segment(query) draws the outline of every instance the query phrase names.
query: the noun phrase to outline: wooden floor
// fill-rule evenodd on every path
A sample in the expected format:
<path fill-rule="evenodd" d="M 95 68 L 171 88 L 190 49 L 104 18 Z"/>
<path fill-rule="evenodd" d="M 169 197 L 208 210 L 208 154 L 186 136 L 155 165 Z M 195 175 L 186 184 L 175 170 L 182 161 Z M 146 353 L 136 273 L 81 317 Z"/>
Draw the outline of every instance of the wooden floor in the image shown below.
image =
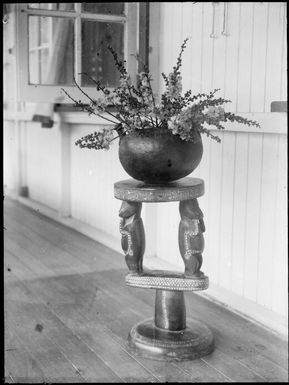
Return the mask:
<path fill-rule="evenodd" d="M 264 329 L 193 293 L 186 294 L 187 315 L 204 321 L 214 331 L 216 348 L 213 353 L 201 359 L 178 363 L 168 363 L 133 357 L 126 349 L 126 338 L 131 327 L 137 322 L 153 316 L 155 291 L 125 287 L 124 279 L 127 272 L 123 258 L 117 253 L 78 233 L 6 197 L 4 204 L 5 289 L 5 374 L 6 382 L 58 383 L 63 382 L 159 382 L 288 382 L 287 343 Z"/>

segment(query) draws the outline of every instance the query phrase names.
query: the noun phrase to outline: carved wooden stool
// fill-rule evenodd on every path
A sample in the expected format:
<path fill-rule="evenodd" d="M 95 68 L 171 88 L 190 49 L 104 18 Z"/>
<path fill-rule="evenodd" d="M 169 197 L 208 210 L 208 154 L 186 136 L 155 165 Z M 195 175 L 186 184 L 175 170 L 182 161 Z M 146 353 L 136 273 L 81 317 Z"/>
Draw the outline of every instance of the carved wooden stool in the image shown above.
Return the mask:
<path fill-rule="evenodd" d="M 121 242 L 129 272 L 126 277 L 126 285 L 148 289 L 156 289 L 155 308 L 155 314 L 154 318 L 139 323 L 131 329 L 128 339 L 128 345 L 131 351 L 136 355 L 159 360 L 172 361 L 189 360 L 199 358 L 212 352 L 214 348 L 214 340 L 211 330 L 201 322 L 190 319 L 186 320 L 186 313 L 184 295 L 184 291 L 194 291 L 207 289 L 209 284 L 208 277 L 200 270 L 202 263 L 202 254 L 204 247 L 203 233 L 205 229 L 203 218 L 203 214 L 196 199 L 204 194 L 204 182 L 200 179 L 187 177 L 177 181 L 162 185 L 149 185 L 132 179 L 116 182 L 114 186 L 114 196 L 123 201 L 119 214 L 121 218 L 120 224 Z M 181 219 L 179 226 L 179 249 L 185 265 L 185 270 L 183 274 L 177 272 L 153 270 L 143 270 L 142 262 L 145 249 L 145 234 L 141 214 L 142 202 L 170 202 L 178 200 Z"/>

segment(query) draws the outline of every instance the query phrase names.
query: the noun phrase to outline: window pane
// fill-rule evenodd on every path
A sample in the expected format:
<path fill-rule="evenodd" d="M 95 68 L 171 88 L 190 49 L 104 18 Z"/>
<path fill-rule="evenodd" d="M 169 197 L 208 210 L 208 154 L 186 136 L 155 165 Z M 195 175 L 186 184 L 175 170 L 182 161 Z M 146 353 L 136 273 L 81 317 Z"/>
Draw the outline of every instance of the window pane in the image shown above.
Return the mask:
<path fill-rule="evenodd" d="M 94 3 L 82 3 L 82 11 L 84 12 L 93 13 L 98 14 L 96 13 L 105 14 L 122 15 L 124 12 L 124 3 L 119 2 L 105 3 L 101 3 L 98 2 Z"/>
<path fill-rule="evenodd" d="M 40 37 L 40 43 L 41 45 L 47 43 L 49 43 L 51 32 L 51 22 L 50 18 L 44 17 L 40 18 L 38 18 L 38 21 L 40 25 L 40 29 L 39 33 Z"/>
<path fill-rule="evenodd" d="M 82 21 L 82 72 L 86 73 L 95 80 L 99 80 L 103 85 L 113 87 L 117 86 L 119 82 L 119 73 L 114 64 L 113 56 L 107 48 L 108 45 L 112 46 L 115 51 L 117 52 L 119 59 L 123 60 L 124 54 L 124 47 L 123 43 L 124 27 L 122 23 L 113 23 L 89 21 Z M 82 76 L 82 85 L 88 86 L 92 86 L 94 83 L 85 76 Z"/>
<path fill-rule="evenodd" d="M 52 17 L 29 16 L 29 84 L 61 85 L 72 85 L 74 72 L 74 21 L 66 18 Z"/>
<path fill-rule="evenodd" d="M 74 3 L 30 3 L 28 5 L 30 9 L 38 9 L 53 10 L 70 11 L 74 11 Z"/>

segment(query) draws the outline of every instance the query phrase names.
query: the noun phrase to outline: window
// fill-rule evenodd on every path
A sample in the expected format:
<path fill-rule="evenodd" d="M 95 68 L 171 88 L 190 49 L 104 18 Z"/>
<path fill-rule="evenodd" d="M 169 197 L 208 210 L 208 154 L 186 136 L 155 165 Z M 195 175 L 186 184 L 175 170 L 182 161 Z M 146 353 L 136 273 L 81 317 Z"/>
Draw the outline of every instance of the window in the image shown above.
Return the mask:
<path fill-rule="evenodd" d="M 98 80 L 108 87 L 114 87 L 118 84 L 119 76 L 117 69 L 115 68 L 112 55 L 107 49 L 107 45 L 111 45 L 121 59 L 127 60 L 127 67 L 130 74 L 135 78 L 137 71 L 137 63 L 135 56 L 139 49 L 139 28 L 138 24 L 140 7 L 140 3 L 126 3 L 115 2 L 111 3 L 37 3 L 17 4 L 17 51 L 18 87 L 19 100 L 34 102 L 49 102 L 60 103 L 71 102 L 60 89 L 64 87 L 70 95 L 77 99 L 81 98 L 81 93 L 74 84 L 74 79 L 81 85 L 85 92 L 90 93 L 92 87 L 96 87 L 91 79 Z M 82 74 L 87 73 L 89 77 Z"/>

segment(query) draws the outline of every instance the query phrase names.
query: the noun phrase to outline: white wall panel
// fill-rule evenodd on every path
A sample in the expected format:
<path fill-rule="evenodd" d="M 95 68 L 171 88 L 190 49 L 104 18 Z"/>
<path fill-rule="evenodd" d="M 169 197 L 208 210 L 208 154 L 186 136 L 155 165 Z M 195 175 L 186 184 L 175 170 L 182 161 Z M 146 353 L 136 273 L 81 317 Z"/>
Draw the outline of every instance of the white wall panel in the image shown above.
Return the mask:
<path fill-rule="evenodd" d="M 247 193 L 246 218 L 245 229 L 245 244 L 244 267 L 244 285 L 243 294 L 245 297 L 255 301 L 257 294 L 257 286 L 256 273 L 258 265 L 260 226 L 261 183 L 262 167 L 262 156 L 263 134 L 249 134 L 249 141 L 248 148 L 249 154 L 248 158 Z"/>
<path fill-rule="evenodd" d="M 254 111 L 265 112 L 265 100 L 266 78 L 267 63 L 268 49 L 269 3 L 261 3 L 257 2 L 254 4 L 255 10 L 253 42 L 252 69 L 252 82 L 251 97 L 252 99 L 251 104 L 251 110 Z"/>
<path fill-rule="evenodd" d="M 208 197 L 208 211 L 205 219 L 206 227 L 206 254 L 204 254 L 204 258 L 208 259 L 209 269 L 215 278 L 217 284 L 220 274 L 221 264 L 219 251 L 220 243 L 219 245 L 220 235 L 220 224 L 221 202 L 221 188 L 223 175 L 222 174 L 222 161 L 223 147 L 216 142 L 212 142 L 210 146 L 210 151 L 209 178 L 206 182 L 207 187 L 206 190 L 206 194 Z M 221 133 L 220 138 L 223 139 L 223 133 Z"/>
<path fill-rule="evenodd" d="M 280 26 L 282 26 L 282 55 L 281 70 L 280 91 L 280 99 L 283 100 L 287 100 L 287 43 L 286 36 L 287 14 L 287 10 L 286 3 L 282 3 L 282 11 L 280 8 L 279 18 L 280 22 Z M 278 63 L 278 68 L 280 65 L 280 63 Z"/>
<path fill-rule="evenodd" d="M 210 38 L 210 35 L 212 31 L 213 15 L 213 6 L 209 3 L 205 2 L 202 6 L 203 8 L 203 14 L 202 37 L 202 56 L 200 57 L 194 56 L 194 60 L 201 61 L 201 92 L 208 92 L 212 90 L 213 60 L 214 39 Z M 200 75 L 197 73 L 193 75 L 195 82 L 199 82 L 199 77 Z M 189 48 L 194 53 L 194 40 Z"/>
<path fill-rule="evenodd" d="M 273 100 L 279 100 L 282 98 L 286 99 L 286 96 L 281 96 L 280 89 L 280 85 L 282 80 L 272 82 L 271 79 L 275 79 L 276 75 L 282 76 L 282 70 L 280 70 L 280 63 L 282 66 L 282 55 L 284 51 L 283 43 L 284 39 L 284 30 L 285 24 L 283 19 L 284 15 L 284 7 L 281 7 L 280 4 L 271 2 L 269 10 L 268 31 L 268 51 L 267 60 L 266 83 L 266 87 L 265 92 L 266 96 L 265 101 L 265 110 L 270 112 L 270 102 Z"/>
<path fill-rule="evenodd" d="M 190 2 L 185 2 L 181 10 L 182 12 L 182 24 L 181 29 L 182 35 L 180 39 L 182 43 L 185 38 L 190 38 L 188 44 L 192 44 L 190 42 L 192 38 L 192 30 L 193 22 L 192 24 L 193 8 L 193 4 Z M 184 92 L 192 88 L 191 84 L 192 76 L 192 62 L 193 58 L 191 49 L 186 49 L 183 54 L 183 77 L 182 79 Z"/>
<path fill-rule="evenodd" d="M 205 184 L 205 195 L 198 200 L 204 214 L 206 227 L 203 269 L 210 277 L 211 282 L 275 311 L 285 314 L 286 282 L 287 257 L 285 236 L 287 228 L 285 213 L 286 209 L 286 179 L 285 175 L 286 155 L 286 135 L 255 134 L 236 132 L 224 132 L 222 136 L 222 144 L 210 143 L 208 139 L 204 139 L 204 162 L 191 176 L 204 178 Z M 183 265 L 178 248 L 177 237 L 179 220 L 178 203 L 158 204 L 157 214 L 158 218 L 157 231 L 157 255 L 181 269 Z M 206 165 L 206 172 L 202 175 L 203 166 Z"/>
<path fill-rule="evenodd" d="M 16 162 L 17 160 L 15 156 L 15 126 L 13 122 L 9 121 L 5 121 L 3 127 L 3 175 L 4 187 L 12 191 L 16 189 L 16 172 L 15 174 L 16 166 Z"/>
<path fill-rule="evenodd" d="M 227 28 L 228 36 L 222 35 L 223 23 L 224 3 L 215 3 L 214 8 L 211 2 L 198 3 L 172 3 L 161 3 L 160 10 L 161 14 L 160 25 L 160 61 L 161 71 L 168 73 L 176 62 L 176 56 L 180 49 L 181 42 L 187 37 L 191 37 L 183 57 L 183 69 L 184 89 L 192 88 L 194 92 L 208 92 L 214 88 L 221 88 L 220 94 L 232 100 L 232 104 L 228 105 L 227 110 L 242 112 L 270 112 L 271 102 L 277 100 L 286 100 L 286 72 L 287 68 L 286 59 L 286 39 L 285 35 L 286 17 L 286 4 L 279 2 L 228 2 Z M 215 37 L 211 36 L 213 29 L 213 21 L 215 21 Z M 186 86 L 190 83 L 190 87 Z"/>
<path fill-rule="evenodd" d="M 244 266 L 245 246 L 246 224 L 246 216 L 247 198 L 248 200 L 247 191 L 248 161 L 249 151 L 249 133 L 236 133 L 235 162 L 234 193 L 233 220 L 232 237 L 231 254 L 232 252 L 231 281 L 231 289 L 235 294 L 243 295 L 244 281 Z"/>
<path fill-rule="evenodd" d="M 34 200 L 39 202 L 52 208 L 58 210 L 60 206 L 60 196 L 61 172 L 60 168 L 61 164 L 60 141 L 60 133 L 58 125 L 51 129 L 42 129 L 40 123 L 26 122 L 24 124 L 25 142 L 24 140 L 22 150 L 24 153 L 24 158 L 26 163 L 25 167 L 26 173 L 25 177 L 29 192 L 29 197 Z"/>
<path fill-rule="evenodd" d="M 223 85 L 225 98 L 231 100 L 231 103 L 226 104 L 226 111 L 236 111 L 236 107 L 237 101 L 236 97 L 238 93 L 238 85 L 239 83 L 237 75 L 240 69 L 239 58 L 240 27 L 241 15 L 241 6 L 239 5 L 237 6 L 231 3 L 228 3 L 228 30 L 229 36 L 220 38 L 225 39 L 226 43 L 225 59 L 224 66 L 225 70 L 224 87 Z"/>
<path fill-rule="evenodd" d="M 274 241 L 276 225 L 276 217 L 277 179 L 278 155 L 279 157 L 278 149 L 279 137 L 276 135 L 264 135 L 263 145 L 262 162 L 260 210 L 260 225 L 259 248 L 259 258 L 257 270 L 257 302 L 270 308 L 274 299 L 272 291 L 272 275 L 274 259 L 273 257 L 274 253 L 273 245 Z"/>
<path fill-rule="evenodd" d="M 229 133 L 224 134 L 221 146 L 223 147 L 222 156 L 222 176 L 219 182 L 220 184 L 220 202 L 219 225 L 219 274 L 218 281 L 221 286 L 227 289 L 231 289 L 231 279 L 232 257 L 232 239 L 233 221 L 234 199 L 234 187 L 236 175 L 235 170 L 236 137 L 236 133 Z"/>
<path fill-rule="evenodd" d="M 223 26 L 222 22 L 224 9 L 223 3 L 215 3 L 215 32 L 217 37 L 212 39 L 212 51 L 211 74 L 211 82 L 210 87 L 206 90 L 210 91 L 214 88 L 221 88 L 217 95 L 224 97 L 224 84 L 226 73 L 225 75 L 225 70 L 226 48 L 227 38 L 224 38 L 221 34 Z M 206 3 L 206 8 L 211 7 L 211 3 Z"/>
<path fill-rule="evenodd" d="M 236 110 L 238 111 L 245 112 L 250 111 L 251 95 L 250 93 L 252 84 L 252 79 L 253 75 L 251 71 L 251 62 L 253 54 L 256 50 L 252 41 L 255 33 L 255 5 L 248 3 L 242 3 L 238 5 L 239 11 L 238 30 L 236 29 L 238 33 L 237 56 L 237 61 L 236 86 L 236 94 L 232 94 L 231 99 L 236 101 Z M 230 41 L 230 36 L 226 38 Z M 258 35 L 259 31 L 257 31 L 257 37 Z M 252 111 L 259 111 L 255 109 Z M 263 61 L 263 58 L 259 59 Z"/>
<path fill-rule="evenodd" d="M 205 184 L 205 195 L 198 200 L 205 217 L 206 230 L 203 268 L 208 274 L 212 282 L 241 296 L 282 314 L 286 313 L 286 276 L 281 269 L 285 272 L 287 263 L 285 232 L 288 228 L 285 215 L 286 179 L 284 169 L 286 154 L 285 135 L 271 133 L 267 133 L 269 124 L 264 115 L 263 124 L 259 133 L 238 131 L 230 132 L 230 127 L 220 135 L 222 140 L 221 145 L 204 137 L 204 153 L 202 162 L 191 176 L 204 178 Z M 172 51 L 167 47 L 178 47 L 181 28 L 182 39 L 191 35 L 183 60 L 183 71 L 184 89 L 192 88 L 194 92 L 203 91 L 207 92 L 215 88 L 222 88 L 219 94 L 233 101 L 225 107 L 227 111 L 262 113 L 270 111 L 271 101 L 285 100 L 285 74 L 286 64 L 284 60 L 286 53 L 284 30 L 286 24 L 285 3 L 262 2 L 228 3 L 228 14 L 227 37 L 220 34 L 222 27 L 223 3 L 214 6 L 210 3 L 185 3 L 163 3 L 161 7 L 161 69 L 167 73 L 172 67 Z M 178 207 L 158 205 L 158 255 L 181 268 L 182 264 L 176 243 L 178 219 Z M 211 38 L 215 8 L 215 38 Z M 174 19 L 183 20 L 183 27 Z M 180 17 L 176 7 L 182 11 L 182 19 Z"/>
<path fill-rule="evenodd" d="M 94 131 L 95 127 L 91 125 L 71 125 L 72 130 L 71 133 L 71 213 L 72 217 L 92 226 L 114 237 L 119 237 L 119 223 L 118 212 L 120 207 L 121 201 L 115 199 L 113 195 L 113 185 L 117 180 L 126 179 L 129 177 L 121 166 L 118 157 L 118 142 L 116 141 L 109 151 L 100 151 L 85 149 L 81 149 L 75 145 L 75 141 L 82 136 Z"/>
<path fill-rule="evenodd" d="M 271 284 L 272 290 L 274 294 L 274 299 L 272 302 L 272 310 L 276 311 L 285 315 L 288 307 L 288 209 L 288 184 L 287 186 L 288 169 L 287 136 L 283 135 L 279 136 L 278 159 L 278 166 L 276 178 L 277 183 L 276 212 L 276 217 L 273 241 L 272 267 Z"/>
<path fill-rule="evenodd" d="M 188 12 L 189 19 L 187 22 L 191 27 L 191 34 L 183 37 L 184 38 L 190 36 L 191 38 L 188 43 L 186 51 L 186 57 L 184 54 L 184 70 L 188 56 L 188 50 L 190 53 L 191 61 L 189 62 L 190 66 L 190 71 L 189 75 L 191 80 L 187 88 L 192 89 L 193 93 L 197 93 L 201 92 L 202 87 L 203 71 L 203 51 L 204 43 L 203 45 L 204 29 L 204 9 L 205 3 L 197 4 L 192 4 L 192 9 L 190 15 Z M 194 50 L 190 49 L 193 45 Z"/>

